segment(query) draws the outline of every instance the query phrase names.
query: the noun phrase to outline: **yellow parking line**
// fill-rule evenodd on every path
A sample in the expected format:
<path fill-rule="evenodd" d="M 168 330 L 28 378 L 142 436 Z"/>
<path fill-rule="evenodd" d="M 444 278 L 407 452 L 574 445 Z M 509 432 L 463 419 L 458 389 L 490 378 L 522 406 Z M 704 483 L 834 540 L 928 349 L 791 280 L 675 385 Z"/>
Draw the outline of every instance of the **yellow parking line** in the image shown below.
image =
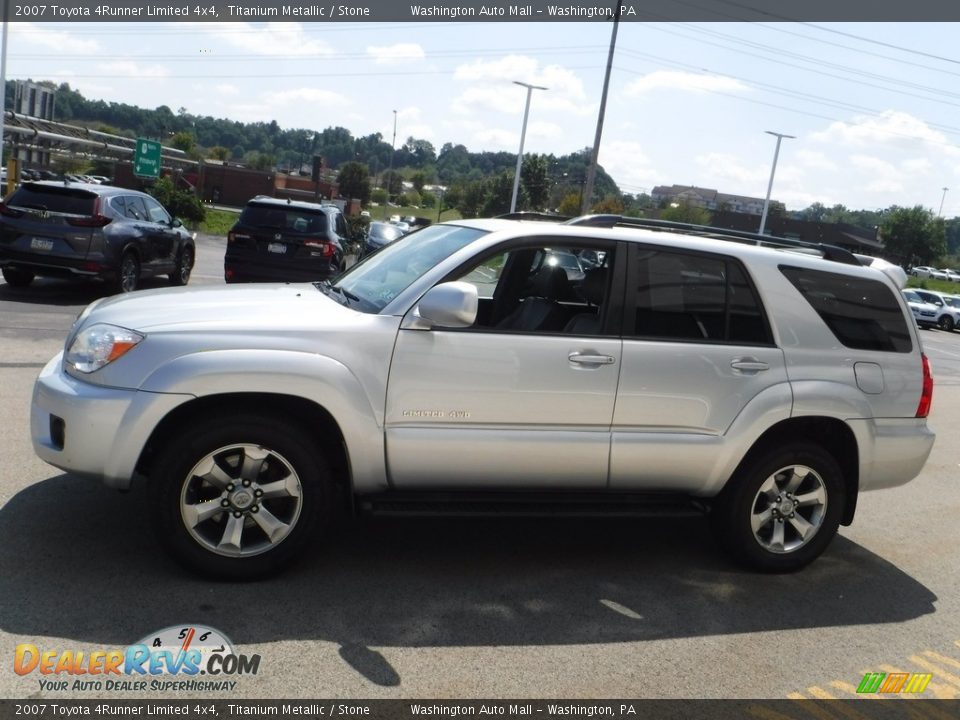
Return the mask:
<path fill-rule="evenodd" d="M 931 697 L 925 693 L 932 693 L 933 697 L 937 699 L 957 699 L 957 691 L 948 685 L 944 685 L 938 682 L 931 681 L 927 686 L 924 695 L 904 694 L 899 697 L 911 700 L 916 700 L 922 697 Z M 885 672 L 892 673 L 905 672 L 900 668 L 889 665 L 880 665 L 879 669 Z"/>
<path fill-rule="evenodd" d="M 953 658 L 939 654 L 933 651 L 924 651 L 923 654 L 933 659 L 950 666 L 960 669 L 960 662 Z"/>
<path fill-rule="evenodd" d="M 912 656 L 908 659 L 915 664 L 935 674 L 936 677 L 956 686 L 960 689 L 960 676 L 942 669 L 938 666 L 919 656 Z"/>

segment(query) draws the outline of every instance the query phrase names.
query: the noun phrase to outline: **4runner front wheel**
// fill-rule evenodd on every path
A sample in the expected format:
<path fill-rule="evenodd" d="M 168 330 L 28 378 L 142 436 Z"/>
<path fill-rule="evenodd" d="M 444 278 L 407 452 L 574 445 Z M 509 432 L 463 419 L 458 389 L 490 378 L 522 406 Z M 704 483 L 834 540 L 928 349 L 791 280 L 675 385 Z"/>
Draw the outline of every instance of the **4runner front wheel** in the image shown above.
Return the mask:
<path fill-rule="evenodd" d="M 328 515 L 329 470 L 306 432 L 282 418 L 240 415 L 220 418 L 188 427 L 166 442 L 150 476 L 150 490 L 153 518 L 162 544 L 179 562 L 204 575 L 228 579 L 253 579 L 278 572 L 296 559 L 311 539 L 320 522 Z"/>
<path fill-rule="evenodd" d="M 765 572 L 791 572 L 806 566 L 824 551 L 836 533 L 843 513 L 845 495 L 841 469 L 831 455 L 814 444 L 799 443 L 769 451 L 752 461 L 733 478 L 716 503 L 711 514 L 717 539 L 741 564 Z"/>

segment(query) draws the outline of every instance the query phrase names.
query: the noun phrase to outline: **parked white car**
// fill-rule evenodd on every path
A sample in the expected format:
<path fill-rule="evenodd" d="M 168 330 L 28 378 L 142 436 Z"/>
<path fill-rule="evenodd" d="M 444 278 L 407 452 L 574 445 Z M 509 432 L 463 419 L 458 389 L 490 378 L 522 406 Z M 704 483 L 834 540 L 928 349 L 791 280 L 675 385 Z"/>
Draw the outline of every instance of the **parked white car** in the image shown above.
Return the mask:
<path fill-rule="evenodd" d="M 911 290 L 923 300 L 936 308 L 936 325 L 942 330 L 950 332 L 960 326 L 960 310 L 946 301 L 947 294 L 936 291 L 920 289 L 915 288 Z"/>
<path fill-rule="evenodd" d="M 937 326 L 938 309 L 937 306 L 927 302 L 922 298 L 913 290 L 903 290 L 904 296 L 918 325 L 925 328 L 932 328 Z"/>
<path fill-rule="evenodd" d="M 944 271 L 928 266 L 916 266 L 910 271 L 915 277 L 942 280 L 947 280 L 948 278 Z"/>

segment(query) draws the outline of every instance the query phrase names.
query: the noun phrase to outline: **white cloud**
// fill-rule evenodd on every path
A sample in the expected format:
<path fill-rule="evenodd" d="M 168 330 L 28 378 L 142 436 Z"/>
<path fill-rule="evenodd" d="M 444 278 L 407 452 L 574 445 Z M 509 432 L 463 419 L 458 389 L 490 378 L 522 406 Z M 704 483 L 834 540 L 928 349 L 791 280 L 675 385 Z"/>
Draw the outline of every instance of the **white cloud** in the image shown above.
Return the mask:
<path fill-rule="evenodd" d="M 162 78 L 170 76 L 170 69 L 160 64 L 142 65 L 132 61 L 113 61 L 109 63 L 99 63 L 96 68 L 102 72 L 111 75 L 136 78 Z"/>
<path fill-rule="evenodd" d="M 256 26 L 245 22 L 219 22 L 201 25 L 204 29 L 209 31 L 212 38 L 237 47 L 250 54 L 269 56 L 296 56 L 300 57 L 315 56 L 331 56 L 334 51 L 327 43 L 315 39 L 308 34 L 300 23 L 268 23 Z"/>
<path fill-rule="evenodd" d="M 234 85 L 227 83 L 221 83 L 216 86 L 215 89 L 220 95 L 229 96 L 235 96 L 240 94 L 240 89 Z"/>
<path fill-rule="evenodd" d="M 837 164 L 822 152 L 801 149 L 794 153 L 799 164 L 807 168 L 831 171 L 836 171 L 838 168 Z"/>
<path fill-rule="evenodd" d="M 623 190 L 633 193 L 648 192 L 662 179 L 662 173 L 655 168 L 652 162 L 643 150 L 644 146 L 641 142 L 616 140 L 602 143 L 599 156 L 599 164 L 621 185 Z"/>
<path fill-rule="evenodd" d="M 814 133 L 811 137 L 815 142 L 830 143 L 837 143 L 847 147 L 868 147 L 875 148 L 880 145 L 919 149 L 920 144 L 931 143 L 939 146 L 936 151 L 956 157 L 960 157 L 960 149 L 949 142 L 944 134 L 934 129 L 924 121 L 906 112 L 892 110 L 888 110 L 877 116 L 859 116 L 848 122 L 842 121 L 834 122 L 825 130 Z"/>
<path fill-rule="evenodd" d="M 18 53 L 23 50 L 23 44 L 34 45 L 49 49 L 55 50 L 59 53 L 75 53 L 80 54 L 101 52 L 102 48 L 96 40 L 86 39 L 77 37 L 66 31 L 52 30 L 37 24 L 26 22 L 13 22 L 9 24 L 10 39 L 16 41 Z"/>
<path fill-rule="evenodd" d="M 865 189 L 871 192 L 902 192 L 906 187 L 904 182 L 905 178 L 903 172 L 893 163 L 873 156 L 855 155 L 849 158 L 851 165 L 861 171 L 861 175 L 864 182 Z"/>
<path fill-rule="evenodd" d="M 726 153 L 711 152 L 704 155 L 696 156 L 695 163 L 705 170 L 705 181 L 709 183 L 708 186 L 717 188 L 724 192 L 735 194 L 751 195 L 755 194 L 755 188 L 763 186 L 764 181 L 769 178 L 769 167 L 752 166 L 744 164 L 739 157 Z M 783 173 L 778 173 L 781 179 Z"/>
<path fill-rule="evenodd" d="M 367 46 L 367 54 L 373 58 L 376 64 L 382 65 L 393 64 L 399 64 L 418 61 L 425 59 L 425 53 L 423 49 L 419 44 L 413 43 L 399 43 L 389 46 Z"/>
<path fill-rule="evenodd" d="M 651 91 L 664 89 L 691 92 L 707 92 L 714 91 L 735 92 L 748 91 L 748 87 L 736 79 L 720 75 L 662 70 L 658 70 L 635 80 L 628 84 L 624 92 L 626 96 L 634 97 Z"/>
<path fill-rule="evenodd" d="M 531 97 L 531 121 L 534 112 L 582 116 L 592 114 L 595 108 L 587 102 L 587 96 L 581 80 L 574 72 L 556 64 L 541 66 L 537 59 L 518 55 L 512 55 L 491 61 L 480 60 L 456 67 L 453 78 L 467 86 L 452 102 L 451 107 L 454 112 L 463 115 L 470 115 L 484 111 L 494 111 L 514 115 L 522 114 L 525 106 L 527 93 L 525 88 L 515 85 L 515 81 L 548 88 L 544 90 L 534 90 Z"/>
<path fill-rule="evenodd" d="M 289 107 L 294 105 L 315 104 L 320 107 L 330 107 L 343 108 L 349 105 L 351 101 L 342 94 L 331 91 L 315 88 L 304 87 L 288 90 L 284 90 L 266 94 L 263 101 L 265 105 Z"/>

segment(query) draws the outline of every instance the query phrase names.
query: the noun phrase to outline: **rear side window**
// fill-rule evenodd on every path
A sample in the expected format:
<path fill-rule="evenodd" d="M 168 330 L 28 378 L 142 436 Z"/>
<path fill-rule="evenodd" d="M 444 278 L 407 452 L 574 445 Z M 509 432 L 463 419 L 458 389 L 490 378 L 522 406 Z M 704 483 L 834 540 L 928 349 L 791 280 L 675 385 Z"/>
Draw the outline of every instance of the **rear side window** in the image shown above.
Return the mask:
<path fill-rule="evenodd" d="M 813 308 L 841 343 L 852 349 L 908 353 L 912 350 L 912 343 L 904 313 L 891 290 L 880 281 L 815 270 L 781 265 L 780 270 Z"/>
<path fill-rule="evenodd" d="M 324 234 L 327 230 L 327 217 L 325 213 L 290 207 L 286 208 L 273 205 L 262 205 L 250 204 L 243 210 L 239 222 L 245 225 L 287 232 L 311 234 Z"/>
<path fill-rule="evenodd" d="M 73 190 L 68 187 L 46 186 L 33 186 L 25 184 L 17 189 L 6 203 L 11 207 L 24 208 L 67 214 L 89 216 L 93 214 L 94 202 L 97 196 L 85 191 Z"/>
<path fill-rule="evenodd" d="M 760 302 L 740 265 L 732 259 L 658 250 L 640 250 L 634 270 L 636 277 L 635 316 L 633 334 L 638 337 L 761 345 L 773 344 Z"/>

